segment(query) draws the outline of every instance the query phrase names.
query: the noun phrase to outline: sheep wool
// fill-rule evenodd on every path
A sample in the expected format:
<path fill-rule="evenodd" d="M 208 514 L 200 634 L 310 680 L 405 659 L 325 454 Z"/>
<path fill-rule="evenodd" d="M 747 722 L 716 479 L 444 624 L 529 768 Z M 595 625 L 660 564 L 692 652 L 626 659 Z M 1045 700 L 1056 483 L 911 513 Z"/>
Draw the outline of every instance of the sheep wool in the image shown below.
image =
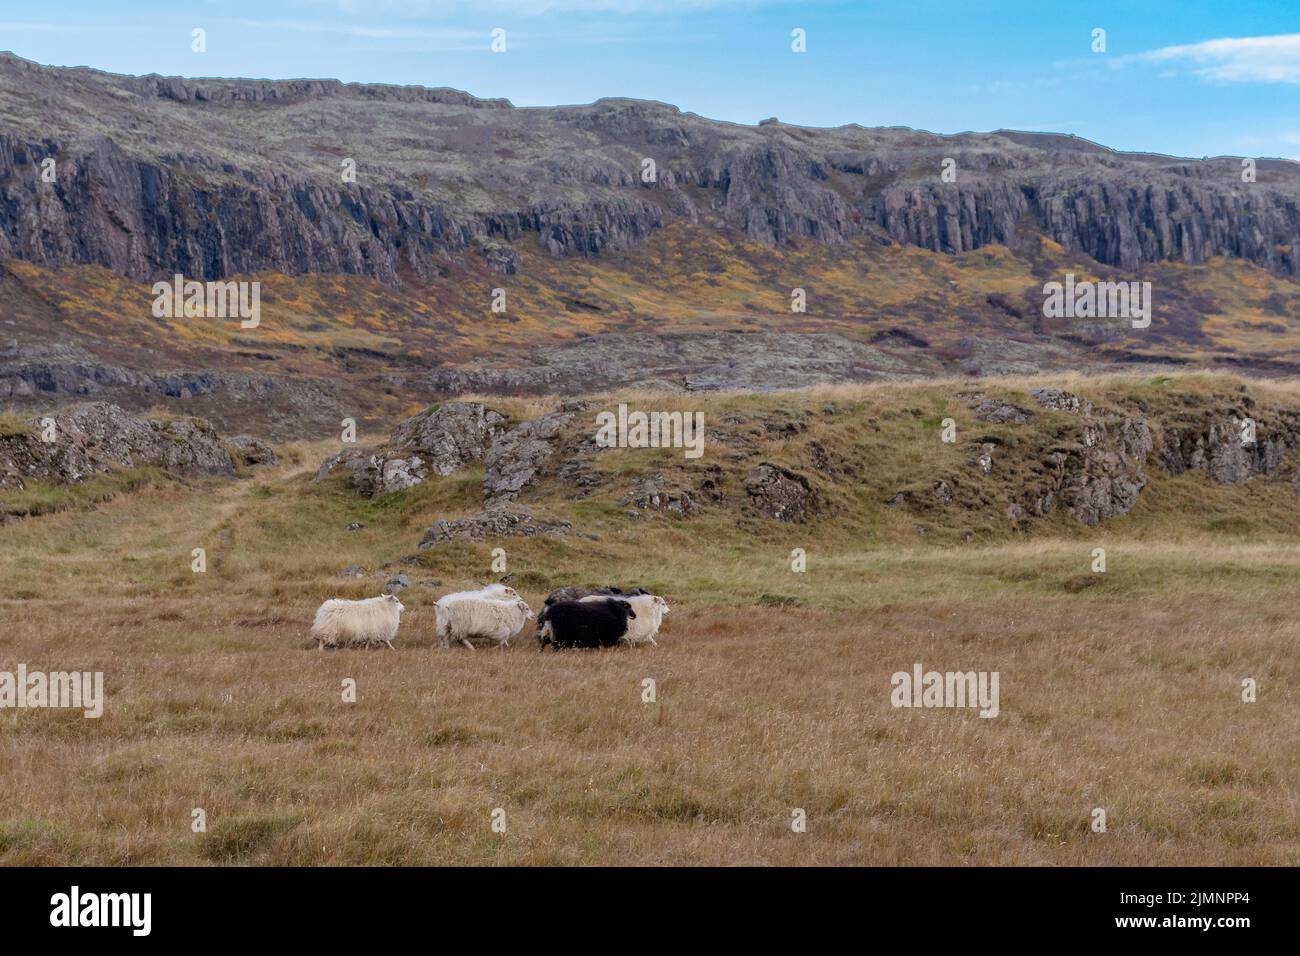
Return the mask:
<path fill-rule="evenodd" d="M 356 644 L 369 645 L 385 644 L 390 648 L 400 626 L 400 614 L 405 608 L 394 594 L 359 600 L 331 599 L 324 602 L 316 612 L 311 632 L 318 643 L 318 649 Z"/>
<path fill-rule="evenodd" d="M 447 647 L 453 639 L 472 649 L 470 638 L 482 638 L 496 641 L 501 646 L 507 646 L 510 638 L 519 632 L 533 615 L 531 608 L 522 600 L 500 601 L 476 597 L 466 597 L 436 608 L 437 623 L 436 631 L 442 646 Z"/>
<path fill-rule="evenodd" d="M 493 600 L 521 600 L 520 594 L 512 588 L 499 583 L 493 583 L 480 589 L 455 592 L 440 597 L 435 604 L 440 608 L 462 599 L 475 597 Z"/>

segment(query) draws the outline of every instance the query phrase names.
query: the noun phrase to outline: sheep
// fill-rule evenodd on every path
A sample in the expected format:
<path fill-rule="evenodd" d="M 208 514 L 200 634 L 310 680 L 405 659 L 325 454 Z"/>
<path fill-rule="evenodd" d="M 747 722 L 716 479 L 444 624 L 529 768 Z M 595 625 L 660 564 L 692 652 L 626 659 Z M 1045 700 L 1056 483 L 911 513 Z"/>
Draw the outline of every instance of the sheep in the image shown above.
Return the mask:
<path fill-rule="evenodd" d="M 669 613 L 670 609 L 666 600 L 662 597 L 646 593 L 626 596 L 622 598 L 628 602 L 636 613 L 634 623 L 629 623 L 627 631 L 622 639 L 625 643 L 632 644 L 647 642 L 657 647 L 655 636 L 658 632 L 663 616 Z M 598 601 L 603 598 L 596 596 L 589 596 L 581 599 L 583 603 Z"/>
<path fill-rule="evenodd" d="M 631 605 L 625 600 L 605 596 L 593 601 L 558 601 L 545 608 L 538 620 L 543 626 L 538 633 L 539 650 L 550 644 L 556 647 L 609 647 L 618 644 L 628 629 L 629 621 L 637 616 Z"/>
<path fill-rule="evenodd" d="M 437 600 L 436 607 L 441 608 L 461 599 L 474 597 L 492 600 L 521 600 L 521 596 L 512 588 L 499 583 L 492 583 L 480 589 L 455 592 L 444 595 Z"/>
<path fill-rule="evenodd" d="M 478 637 L 496 640 L 501 647 L 508 646 L 509 639 L 521 630 L 534 613 L 524 600 L 500 601 L 468 596 L 436 609 L 436 631 L 442 647 L 448 647 L 452 638 L 473 650 L 469 637 Z"/>
<path fill-rule="evenodd" d="M 400 613 L 406 609 L 394 594 L 359 600 L 335 599 L 326 600 L 317 610 L 311 632 L 317 643 L 317 649 L 353 644 L 377 645 L 385 644 L 390 648 L 400 626 Z"/>
<path fill-rule="evenodd" d="M 547 606 L 563 601 L 576 601 L 589 597 L 615 596 L 620 598 L 632 596 L 650 594 L 644 587 L 635 587 L 626 592 L 617 586 L 589 587 L 566 586 L 553 590 L 545 599 L 543 603 Z M 539 617 L 537 624 L 537 639 L 544 647 L 549 641 L 549 632 Z"/>

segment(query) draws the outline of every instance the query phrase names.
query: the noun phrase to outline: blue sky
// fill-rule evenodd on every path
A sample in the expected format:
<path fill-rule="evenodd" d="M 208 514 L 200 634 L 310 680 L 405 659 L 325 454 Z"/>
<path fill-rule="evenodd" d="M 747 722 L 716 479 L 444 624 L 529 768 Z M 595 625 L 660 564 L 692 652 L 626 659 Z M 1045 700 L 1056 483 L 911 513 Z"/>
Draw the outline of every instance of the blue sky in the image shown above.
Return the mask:
<path fill-rule="evenodd" d="M 946 133 L 1002 127 L 1072 133 L 1115 147 L 1194 156 L 1227 154 L 1300 158 L 1300 0 L 1088 0 L 1009 0 L 1002 2 L 919 0 L 775 2 L 744 0 L 66 0 L 39 5 L 6 0 L 0 11 L 0 47 L 45 64 L 91 66 L 118 72 L 196 76 L 329 77 L 359 81 L 450 86 L 524 106 L 590 102 L 605 95 L 659 99 L 706 116 L 751 124 L 769 115 L 803 125 L 901 125 Z M 491 30 L 506 29 L 506 53 L 490 52 Z M 806 30 L 807 53 L 790 50 L 792 29 Z M 192 28 L 206 30 L 206 53 L 191 51 Z M 1106 30 L 1106 53 L 1091 52 L 1093 29 Z"/>

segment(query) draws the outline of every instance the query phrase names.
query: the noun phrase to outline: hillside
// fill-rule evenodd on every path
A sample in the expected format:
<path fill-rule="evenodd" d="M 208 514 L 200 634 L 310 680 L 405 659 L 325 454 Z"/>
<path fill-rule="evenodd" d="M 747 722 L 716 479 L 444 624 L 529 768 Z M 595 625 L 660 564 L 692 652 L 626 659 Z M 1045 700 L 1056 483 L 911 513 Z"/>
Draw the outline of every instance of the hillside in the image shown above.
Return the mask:
<path fill-rule="evenodd" d="M 140 411 L 163 403 L 226 428 L 288 439 L 332 434 L 343 416 L 378 425 L 455 393 L 539 395 L 606 388 L 755 389 L 937 377 L 1195 367 L 1287 375 L 1297 371 L 1299 174 L 1294 163 L 1260 161 L 1257 182 L 1242 183 L 1240 162 L 1119 153 L 1067 137 L 1003 131 L 945 137 L 904 129 L 746 127 L 706 120 L 660 103 L 613 99 L 586 106 L 519 109 L 459 92 L 318 81 L 193 80 L 49 68 L 3 54 L 0 68 L 0 399 L 23 411 L 98 397 Z M 262 323 L 248 331 L 232 320 L 154 318 L 150 285 L 179 271 L 191 277 L 256 279 L 262 286 Z M 1146 330 L 1121 321 L 1044 318 L 1043 285 L 1068 273 L 1082 280 L 1152 282 L 1155 318 Z M 956 182 L 939 178 L 943 158 L 956 159 Z M 356 182 L 342 181 L 341 160 L 356 160 Z M 656 160 L 655 182 L 640 181 L 644 158 Z M 791 311 L 793 289 L 805 290 L 807 311 Z M 53 184 L 38 176 L 48 158 L 59 172 Z M 495 288 L 505 291 L 505 312 L 490 310 Z"/>
<path fill-rule="evenodd" d="M 1286 162 L 1263 162 L 1257 183 L 1242 183 L 1240 162 L 1116 153 L 1069 137 L 999 132 L 943 137 L 905 129 L 810 129 L 773 122 L 750 127 L 712 121 L 654 102 L 607 98 L 589 106 L 522 109 L 452 90 L 343 84 L 327 80 L 264 81 L 119 76 L 86 69 L 46 68 L 7 54 L 0 62 L 0 169 L 29 173 L 48 155 L 62 159 L 66 169 L 51 197 L 34 175 L 15 175 L 3 224 L 4 255 L 50 265 L 94 263 L 140 280 L 177 270 L 203 278 L 258 271 L 362 273 L 393 284 L 407 270 L 427 278 L 435 272 L 434 252 L 464 250 L 476 237 L 507 241 L 493 259 L 503 272 L 514 272 L 512 243 L 528 237 L 554 255 L 590 254 L 634 244 L 673 221 L 728 227 L 769 247 L 804 237 L 828 244 L 866 236 L 954 254 L 992 244 L 1015 247 L 1019 233 L 1038 231 L 1064 248 L 1126 270 L 1165 259 L 1197 265 L 1217 256 L 1234 256 L 1294 278 L 1300 269 L 1292 248 L 1300 231 L 1300 169 Z M 945 183 L 938 174 L 946 156 L 956 161 L 957 181 Z M 343 181 L 341 163 L 356 161 L 356 183 Z M 652 183 L 640 175 L 646 158 L 657 162 Z"/>
<path fill-rule="evenodd" d="M 0 863 L 487 863 L 1296 864 L 1296 709 L 1297 460 L 1300 396 L 1293 383 L 1181 375 L 1041 378 L 829 386 L 790 394 L 693 394 L 707 426 L 702 456 L 688 460 L 681 449 L 595 448 L 591 417 L 611 398 L 486 398 L 438 404 L 346 447 L 327 440 L 277 445 L 278 462 L 239 471 L 114 470 L 136 480 L 5 523 L 0 611 L 24 621 L 0 634 L 7 659 L 106 672 L 105 717 L 29 709 L 0 724 L 0 752 L 23 784 L 0 797 Z M 504 651 L 436 648 L 432 605 L 439 594 L 501 577 L 537 607 L 549 588 L 568 583 L 641 584 L 667 597 L 672 608 L 656 648 L 539 653 L 525 632 Z M 395 651 L 311 651 L 306 628 L 323 598 L 376 595 L 389 583 L 407 606 Z M 893 709 L 889 675 L 914 666 L 1001 672 L 1001 714 Z M 643 410 L 680 408 L 680 393 L 639 392 L 615 397 Z M 24 423 L 6 420 L 0 455 L 33 439 Z M 487 814 L 501 806 L 510 817 L 508 836 L 488 835 Z M 1257 422 L 1255 446 L 1235 441 L 1242 415 Z M 791 807 L 808 812 L 807 833 L 790 832 Z M 1108 833 L 1090 831 L 1093 807 L 1107 809 Z M 208 812 L 206 833 L 189 830 L 192 806 Z M 1241 702 L 1245 677 L 1259 682 L 1258 703 Z M 339 701 L 345 678 L 357 681 L 357 704 Z M 956 443 L 941 442 L 942 418 L 957 421 Z M 193 573 L 191 550 L 205 548 L 207 571 Z M 493 548 L 505 548 L 506 571 L 492 573 Z M 1127 509 L 1100 518 L 1089 510 L 1107 502 Z M 642 701 L 645 678 L 656 680 L 657 700 Z"/>
<path fill-rule="evenodd" d="M 384 532 L 392 555 L 423 566 L 500 536 L 520 546 L 582 549 L 585 540 L 696 536 L 745 552 L 755 541 L 805 538 L 851 550 L 924 541 L 945 546 L 974 545 L 1025 536 L 1279 535 L 1300 533 L 1300 398 L 1292 381 L 1264 383 L 1226 376 L 1144 376 L 1079 376 L 827 386 L 777 394 L 632 392 L 526 399 L 472 397 L 433 404 L 390 429 L 361 429 L 354 444 L 323 440 L 279 446 L 315 475 L 292 496 L 306 512 L 329 506 L 342 529 L 347 514 L 397 516 L 409 530 L 401 541 Z M 149 421 L 94 403 L 55 418 L 59 440 L 41 442 L 39 423 L 10 417 L 0 435 L 0 485 L 23 495 L 7 513 L 21 517 L 27 500 L 41 503 L 55 487 L 71 493 L 91 479 L 108 484 L 146 466 L 178 480 L 215 475 L 248 477 L 250 465 L 275 464 L 275 452 L 250 436 L 222 437 L 203 419 Z M 689 432 L 679 447 L 603 447 L 597 440 L 600 415 L 620 408 L 698 416 L 703 431 Z"/>

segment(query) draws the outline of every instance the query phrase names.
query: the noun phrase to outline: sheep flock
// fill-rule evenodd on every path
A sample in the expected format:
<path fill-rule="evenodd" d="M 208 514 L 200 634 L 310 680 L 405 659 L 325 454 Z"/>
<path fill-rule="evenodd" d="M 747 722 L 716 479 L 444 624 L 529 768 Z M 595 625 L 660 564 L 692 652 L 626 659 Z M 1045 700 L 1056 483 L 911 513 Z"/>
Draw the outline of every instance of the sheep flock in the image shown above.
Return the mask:
<path fill-rule="evenodd" d="M 478 589 L 454 592 L 438 598 L 433 608 L 436 621 L 434 632 L 442 648 L 457 643 L 474 650 L 474 641 L 485 641 L 504 648 L 535 617 L 538 648 L 594 648 L 644 644 L 657 645 L 656 637 L 669 608 L 667 601 L 639 586 L 626 591 L 613 586 L 591 588 L 563 587 L 548 594 L 542 613 L 538 616 L 516 590 L 498 582 Z M 393 648 L 404 606 L 393 594 L 359 600 L 329 599 L 318 608 L 311 630 L 317 649 L 357 646 Z"/>

